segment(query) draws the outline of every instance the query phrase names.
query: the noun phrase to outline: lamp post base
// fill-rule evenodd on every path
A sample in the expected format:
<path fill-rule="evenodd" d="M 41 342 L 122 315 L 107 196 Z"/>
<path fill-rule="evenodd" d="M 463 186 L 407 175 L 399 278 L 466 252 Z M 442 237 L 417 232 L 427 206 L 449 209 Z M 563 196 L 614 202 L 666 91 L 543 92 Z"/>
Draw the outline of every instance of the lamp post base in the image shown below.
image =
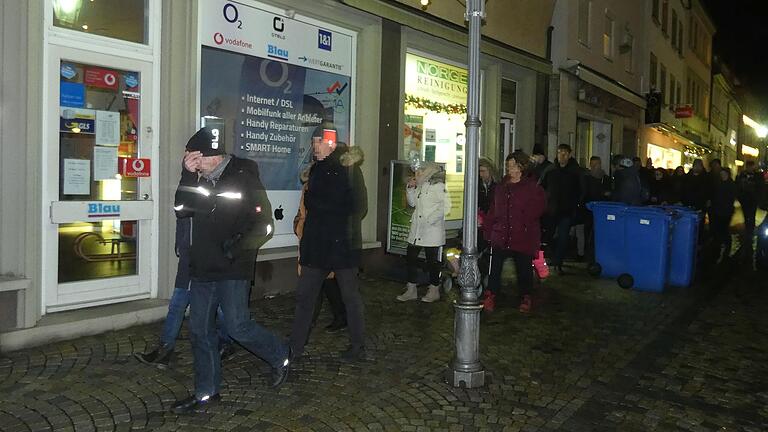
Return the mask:
<path fill-rule="evenodd" d="M 454 370 L 449 370 L 447 375 L 450 382 L 454 387 L 463 388 L 479 388 L 484 386 L 485 382 L 485 371 L 483 370 L 472 372 L 466 372 Z"/>

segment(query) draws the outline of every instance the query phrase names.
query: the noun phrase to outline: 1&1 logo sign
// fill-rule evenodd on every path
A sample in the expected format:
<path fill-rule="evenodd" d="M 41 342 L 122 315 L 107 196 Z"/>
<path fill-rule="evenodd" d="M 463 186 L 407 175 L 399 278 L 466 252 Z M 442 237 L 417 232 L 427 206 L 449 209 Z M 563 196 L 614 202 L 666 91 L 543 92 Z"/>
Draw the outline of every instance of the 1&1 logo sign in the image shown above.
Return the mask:
<path fill-rule="evenodd" d="M 332 51 L 332 34 L 330 31 L 319 29 L 318 32 L 318 48 L 324 50 L 328 51 Z"/>

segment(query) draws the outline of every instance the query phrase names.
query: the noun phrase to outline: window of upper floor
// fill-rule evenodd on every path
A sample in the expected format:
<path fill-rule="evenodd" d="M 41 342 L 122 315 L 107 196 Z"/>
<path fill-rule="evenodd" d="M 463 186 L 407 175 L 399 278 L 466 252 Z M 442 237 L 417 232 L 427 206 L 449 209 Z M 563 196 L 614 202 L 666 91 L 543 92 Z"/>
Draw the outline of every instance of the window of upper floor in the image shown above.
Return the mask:
<path fill-rule="evenodd" d="M 604 22 L 604 29 L 602 41 L 603 56 L 609 60 L 613 58 L 614 52 L 614 44 L 615 22 L 613 18 L 610 13 L 606 11 Z"/>
<path fill-rule="evenodd" d="M 579 0 L 578 17 L 578 38 L 579 42 L 588 47 L 590 46 L 590 30 L 591 12 L 592 2 L 589 0 Z"/>

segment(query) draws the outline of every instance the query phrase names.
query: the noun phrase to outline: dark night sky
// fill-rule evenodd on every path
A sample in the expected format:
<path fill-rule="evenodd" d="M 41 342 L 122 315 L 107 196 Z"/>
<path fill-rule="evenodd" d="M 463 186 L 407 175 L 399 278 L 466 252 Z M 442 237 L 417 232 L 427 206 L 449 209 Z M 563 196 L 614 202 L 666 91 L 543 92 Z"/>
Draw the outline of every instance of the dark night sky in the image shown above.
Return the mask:
<path fill-rule="evenodd" d="M 736 75 L 743 85 L 747 87 L 754 96 L 764 112 L 768 111 L 768 0 L 701 0 L 712 16 L 717 28 L 714 43 L 714 54 L 719 56 Z"/>

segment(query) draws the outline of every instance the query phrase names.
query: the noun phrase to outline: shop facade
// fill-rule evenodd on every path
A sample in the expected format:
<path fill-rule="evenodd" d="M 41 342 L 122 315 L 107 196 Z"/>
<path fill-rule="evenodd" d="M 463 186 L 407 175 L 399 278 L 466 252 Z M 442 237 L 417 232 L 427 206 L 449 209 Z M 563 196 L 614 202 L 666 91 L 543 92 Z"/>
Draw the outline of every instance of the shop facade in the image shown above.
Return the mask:
<path fill-rule="evenodd" d="M 0 308 L 3 312 L 0 343 L 4 350 L 163 318 L 175 275 L 173 198 L 186 141 L 201 125 L 209 126 L 227 152 L 257 161 L 273 208 L 274 235 L 259 253 L 253 298 L 291 291 L 296 279 L 296 242 L 291 223 L 297 207 L 300 186 L 298 175 L 311 159 L 310 136 L 317 127 L 336 129 L 339 141 L 360 147 L 366 155 L 362 168 L 368 191 L 368 212 L 362 227 L 366 263 L 378 261 L 387 226 L 386 170 L 391 160 L 404 160 L 415 150 L 419 158 L 444 163 L 448 171 L 452 200 L 461 209 L 465 170 L 462 105 L 466 104 L 466 51 L 461 30 L 411 10 L 376 1 L 341 1 L 321 7 L 297 0 L 230 1 L 126 0 L 117 8 L 108 1 L 48 0 L 21 2 L 2 0 L 3 114 L 0 125 L 2 177 L 0 267 Z M 497 43 L 484 43 L 482 153 L 498 162 L 513 148 L 531 149 L 534 143 L 542 80 L 552 67 L 540 56 Z M 459 209 L 451 217 L 459 227 L 461 216 Z"/>

